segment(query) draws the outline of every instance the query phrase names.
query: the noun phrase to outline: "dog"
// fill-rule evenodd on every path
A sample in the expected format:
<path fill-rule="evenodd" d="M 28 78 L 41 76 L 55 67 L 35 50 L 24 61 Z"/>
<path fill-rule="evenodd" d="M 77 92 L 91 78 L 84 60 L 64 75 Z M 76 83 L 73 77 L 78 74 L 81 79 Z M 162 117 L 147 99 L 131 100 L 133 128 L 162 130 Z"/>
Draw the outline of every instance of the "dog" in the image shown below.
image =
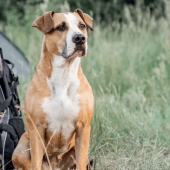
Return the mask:
<path fill-rule="evenodd" d="M 25 100 L 24 107 L 26 127 L 26 131 L 22 136 L 13 154 L 12 158 L 15 169 L 20 170 L 49 170 L 66 170 L 70 169 L 83 170 L 87 170 L 88 160 L 88 153 L 91 127 L 90 125 L 94 109 L 94 99 L 92 89 L 83 73 L 81 66 L 81 57 L 86 56 L 87 52 L 87 40 L 88 36 L 87 31 L 88 26 L 93 32 L 92 23 L 92 19 L 88 14 L 84 13 L 79 9 L 77 9 L 72 13 L 55 13 L 55 11 L 48 12 L 38 18 L 33 22 L 32 26 L 37 28 L 44 33 L 40 60 L 35 73 L 27 90 Z"/>

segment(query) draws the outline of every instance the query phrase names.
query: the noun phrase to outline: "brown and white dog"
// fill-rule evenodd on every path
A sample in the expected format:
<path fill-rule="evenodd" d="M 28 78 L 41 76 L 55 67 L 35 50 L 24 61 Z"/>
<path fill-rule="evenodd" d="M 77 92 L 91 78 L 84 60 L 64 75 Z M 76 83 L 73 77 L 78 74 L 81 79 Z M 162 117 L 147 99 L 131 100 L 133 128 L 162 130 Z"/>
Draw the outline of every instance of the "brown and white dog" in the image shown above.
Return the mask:
<path fill-rule="evenodd" d="M 38 18 L 33 22 L 32 26 L 37 28 L 44 33 L 44 37 L 42 46 L 41 57 L 35 74 L 27 90 L 25 101 L 25 111 L 26 131 L 22 136 L 18 145 L 14 152 L 12 159 L 14 165 L 17 170 L 49 170 L 66 170 L 71 169 L 82 170 L 86 170 L 88 161 L 88 151 L 91 127 L 90 124 L 92 118 L 94 107 L 94 99 L 91 87 L 83 73 L 81 66 L 81 57 L 86 55 L 87 51 L 87 26 L 92 30 L 92 18 L 88 15 L 84 13 L 79 9 L 75 9 L 74 13 L 55 13 L 54 11 L 48 12 Z"/>

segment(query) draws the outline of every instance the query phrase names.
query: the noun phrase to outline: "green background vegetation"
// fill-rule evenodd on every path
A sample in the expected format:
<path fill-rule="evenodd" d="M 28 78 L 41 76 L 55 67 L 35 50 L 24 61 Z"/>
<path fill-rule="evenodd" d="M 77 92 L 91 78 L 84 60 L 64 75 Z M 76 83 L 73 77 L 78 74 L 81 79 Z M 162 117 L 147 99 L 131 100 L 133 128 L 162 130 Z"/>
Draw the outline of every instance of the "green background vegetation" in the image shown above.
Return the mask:
<path fill-rule="evenodd" d="M 88 41 L 89 47 L 87 57 L 82 59 L 82 66 L 85 74 L 92 86 L 95 98 L 95 110 L 92 122 L 92 128 L 90 146 L 90 158 L 95 158 L 95 170 L 170 170 L 170 2 L 161 0 L 135 1 L 116 0 L 110 1 L 99 0 L 99 1 L 90 0 L 84 1 L 67 0 L 69 1 L 53 1 L 45 0 L 41 2 L 30 0 L 7 1 L 0 1 L 0 12 L 0 29 L 2 30 L 24 51 L 30 62 L 31 68 L 31 72 L 30 79 L 25 82 L 21 80 L 19 91 L 23 105 L 24 98 L 27 87 L 35 71 L 40 55 L 43 34 L 36 29 L 31 27 L 33 20 L 47 11 L 54 10 L 57 12 L 72 11 L 78 7 L 87 13 L 94 17 L 94 32 L 89 31 L 89 37 Z"/>

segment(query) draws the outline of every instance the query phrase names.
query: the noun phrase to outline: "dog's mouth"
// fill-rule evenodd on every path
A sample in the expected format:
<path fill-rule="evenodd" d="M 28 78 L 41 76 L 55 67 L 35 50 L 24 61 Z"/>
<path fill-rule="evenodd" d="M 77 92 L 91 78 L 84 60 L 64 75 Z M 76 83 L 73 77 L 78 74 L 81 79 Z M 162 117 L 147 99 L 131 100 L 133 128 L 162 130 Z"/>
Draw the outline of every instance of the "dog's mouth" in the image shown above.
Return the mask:
<path fill-rule="evenodd" d="M 76 45 L 73 52 L 69 55 L 68 56 L 65 48 L 64 52 L 63 50 L 62 57 L 67 59 L 72 57 L 76 57 L 76 55 L 74 54 L 79 53 L 77 54 L 80 58 L 81 57 L 85 56 L 86 51 L 84 46 L 79 44 L 76 44 Z"/>
<path fill-rule="evenodd" d="M 82 56 L 86 55 L 85 54 L 85 47 L 84 47 L 81 45 L 76 45 L 75 50 L 74 48 L 74 53 L 78 51 L 82 51 Z"/>

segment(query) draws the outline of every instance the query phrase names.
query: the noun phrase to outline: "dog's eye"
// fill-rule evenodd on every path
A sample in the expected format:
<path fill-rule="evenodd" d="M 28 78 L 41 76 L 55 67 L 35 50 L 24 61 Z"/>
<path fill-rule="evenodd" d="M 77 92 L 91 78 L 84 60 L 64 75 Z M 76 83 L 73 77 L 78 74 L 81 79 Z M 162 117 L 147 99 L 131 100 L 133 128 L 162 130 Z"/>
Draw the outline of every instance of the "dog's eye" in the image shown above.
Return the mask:
<path fill-rule="evenodd" d="M 87 27 L 83 24 L 80 24 L 80 28 L 83 30 Z"/>
<path fill-rule="evenodd" d="M 63 31 L 67 28 L 66 27 L 64 23 L 63 25 L 58 26 L 56 29 L 56 30 Z"/>

